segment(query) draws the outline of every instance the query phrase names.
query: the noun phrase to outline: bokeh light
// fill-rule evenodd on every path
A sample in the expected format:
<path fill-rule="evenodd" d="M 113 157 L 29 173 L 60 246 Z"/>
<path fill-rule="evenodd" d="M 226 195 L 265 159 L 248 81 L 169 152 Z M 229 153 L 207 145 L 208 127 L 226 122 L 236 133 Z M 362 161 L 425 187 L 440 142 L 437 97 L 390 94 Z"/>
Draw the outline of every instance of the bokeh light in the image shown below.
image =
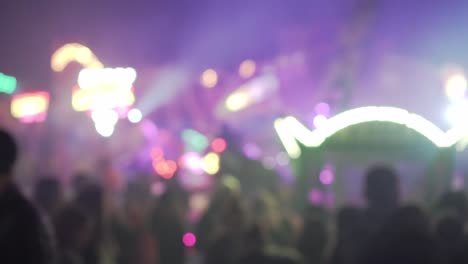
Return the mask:
<path fill-rule="evenodd" d="M 105 137 L 109 137 L 113 134 L 114 130 L 114 125 L 106 123 L 95 123 L 95 128 L 97 133 L 102 136 Z"/>
<path fill-rule="evenodd" d="M 208 174 L 213 175 L 217 173 L 219 171 L 220 167 L 220 159 L 219 155 L 213 152 L 209 152 L 211 153 L 206 154 L 203 159 L 203 170 Z"/>
<path fill-rule="evenodd" d="M 18 119 L 22 122 L 27 123 L 37 122 L 41 122 L 45 120 L 49 104 L 49 94 L 46 92 L 36 92 L 32 93 L 17 94 L 13 97 L 11 103 L 11 112 L 12 116 Z"/>
<path fill-rule="evenodd" d="M 330 108 L 329 104 L 325 103 L 326 102 L 321 102 L 317 104 L 316 105 L 314 109 L 316 114 L 322 115 L 326 117 L 328 117 L 330 114 Z"/>
<path fill-rule="evenodd" d="M 190 129 L 185 129 L 182 133 L 182 138 L 186 144 L 187 151 L 191 151 L 198 152 L 203 150 L 208 146 L 209 142 L 206 136 L 194 130 Z"/>
<path fill-rule="evenodd" d="M 318 114 L 320 115 L 316 115 L 313 120 L 313 124 L 315 128 L 319 128 L 323 126 L 327 121 L 328 119 L 324 115 Z"/>
<path fill-rule="evenodd" d="M 445 88 L 446 94 L 450 100 L 455 101 L 463 99 L 465 95 L 467 88 L 467 81 L 464 75 L 460 74 L 454 74 L 450 76 L 449 77 L 445 83 Z"/>
<path fill-rule="evenodd" d="M 17 80 L 15 77 L 6 75 L 2 73 L 0 73 L 0 93 L 12 94 L 15 92 L 17 85 Z"/>
<path fill-rule="evenodd" d="M 156 196 L 160 196 L 165 192 L 167 188 L 164 182 L 159 182 L 159 181 L 151 184 L 151 188 L 150 190 L 152 194 L 152 195 Z"/>
<path fill-rule="evenodd" d="M 177 170 L 177 165 L 175 161 L 169 160 L 163 160 L 159 161 L 155 160 L 154 162 L 153 160 L 153 167 L 156 173 L 165 179 L 171 179 L 174 175 Z"/>
<path fill-rule="evenodd" d="M 274 157 L 268 156 L 266 157 L 264 157 L 262 161 L 263 166 L 267 169 L 272 170 L 276 167 L 276 159 Z"/>
<path fill-rule="evenodd" d="M 245 60 L 240 64 L 239 71 L 239 75 L 243 78 L 248 78 L 252 77 L 255 73 L 256 69 L 256 63 L 252 60 Z"/>
<path fill-rule="evenodd" d="M 248 93 L 244 91 L 240 91 L 232 94 L 228 96 L 225 102 L 225 105 L 228 111 L 234 112 L 238 111 L 246 107 L 250 104 L 250 97 Z"/>
<path fill-rule="evenodd" d="M 225 151 L 227 147 L 227 145 L 226 141 L 222 138 L 217 138 L 212 141 L 211 146 L 212 150 L 217 153 L 221 153 Z"/>
<path fill-rule="evenodd" d="M 320 173 L 319 178 L 320 182 L 325 185 L 329 185 L 333 183 L 334 179 L 334 173 L 332 169 L 328 168 L 324 168 Z"/>
<path fill-rule="evenodd" d="M 262 150 L 255 144 L 251 143 L 245 143 L 242 148 L 243 152 L 246 156 L 248 158 L 252 160 L 256 160 L 259 159 L 262 154 Z"/>
<path fill-rule="evenodd" d="M 218 75 L 216 71 L 212 69 L 206 69 L 202 74 L 200 78 L 201 85 L 202 85 L 207 88 L 212 88 L 216 86 L 218 82 Z"/>
<path fill-rule="evenodd" d="M 182 155 L 179 160 L 179 164 L 182 168 L 186 169 L 195 174 L 199 174 L 203 173 L 203 162 L 201 157 L 198 153 L 192 152 L 187 152 Z"/>
<path fill-rule="evenodd" d="M 189 232 L 184 234 L 182 239 L 183 243 L 186 247 L 194 247 L 196 243 L 197 239 L 195 235 L 195 234 Z"/>
<path fill-rule="evenodd" d="M 323 195 L 322 191 L 316 188 L 312 188 L 309 192 L 308 197 L 309 202 L 314 205 L 320 205 L 323 201 Z"/>
<path fill-rule="evenodd" d="M 78 84 L 81 89 L 90 89 L 97 88 L 103 86 L 109 86 L 116 87 L 119 89 L 131 89 L 137 77 L 137 73 L 135 69 L 130 67 L 124 68 L 119 67 L 117 68 L 87 69 L 82 69 L 78 76 Z"/>
<path fill-rule="evenodd" d="M 279 152 L 276 156 L 276 161 L 279 166 L 285 166 L 289 164 L 289 157 L 287 153 L 285 152 Z"/>
<path fill-rule="evenodd" d="M 138 109 L 134 108 L 129 111 L 127 115 L 128 120 L 132 123 L 139 123 L 142 119 L 143 116 L 141 111 Z"/>

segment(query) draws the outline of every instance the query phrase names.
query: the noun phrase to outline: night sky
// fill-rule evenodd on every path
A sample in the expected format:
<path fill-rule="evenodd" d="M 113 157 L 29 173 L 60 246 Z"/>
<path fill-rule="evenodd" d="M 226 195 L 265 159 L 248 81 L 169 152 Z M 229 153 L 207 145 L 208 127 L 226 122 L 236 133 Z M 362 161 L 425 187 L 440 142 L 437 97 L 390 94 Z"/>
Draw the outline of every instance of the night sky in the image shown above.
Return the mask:
<path fill-rule="evenodd" d="M 244 58 L 264 59 L 273 58 L 278 52 L 278 35 L 288 29 L 329 28 L 333 30 L 318 30 L 317 42 L 330 38 L 329 34 L 336 34 L 336 24 L 345 23 L 352 14 L 351 7 L 355 1 L 347 0 L 323 0 L 319 1 L 305 0 L 171 0 L 160 1 L 140 0 L 127 1 L 93 0 L 43 0 L 37 1 L 15 0 L 0 3 L 0 71 L 17 77 L 25 89 L 46 89 L 50 84 L 49 58 L 54 49 L 67 42 L 80 42 L 90 46 L 106 65 L 143 67 L 172 63 L 188 63 L 197 67 L 231 67 Z M 459 1 L 427 1 L 386 0 L 376 2 L 373 11 L 376 18 L 370 29 L 370 42 L 381 39 L 391 43 L 390 47 L 395 52 L 417 57 L 432 63 L 454 62 L 468 67 L 468 3 Z"/>

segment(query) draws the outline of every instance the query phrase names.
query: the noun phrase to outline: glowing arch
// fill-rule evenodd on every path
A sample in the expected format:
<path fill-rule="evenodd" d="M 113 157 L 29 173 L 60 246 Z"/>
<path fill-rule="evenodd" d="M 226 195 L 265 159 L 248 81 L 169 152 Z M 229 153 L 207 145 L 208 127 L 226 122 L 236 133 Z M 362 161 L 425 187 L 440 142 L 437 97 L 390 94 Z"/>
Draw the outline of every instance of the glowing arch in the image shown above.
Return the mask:
<path fill-rule="evenodd" d="M 284 118 L 277 119 L 274 125 L 277 133 L 283 145 L 291 158 L 298 158 L 301 154 L 301 150 L 297 142 L 298 141 L 307 147 L 319 147 L 325 140 L 339 131 L 353 125 L 368 122 L 388 122 L 403 125 L 414 130 L 422 135 L 432 142 L 436 147 L 449 147 L 453 145 L 466 135 L 468 131 L 467 127 L 455 127 L 446 132 L 443 131 L 437 126 L 423 117 L 400 108 L 392 107 L 370 106 L 352 109 L 341 113 L 329 119 L 319 128 L 312 131 L 302 124 L 295 118 L 291 116 Z"/>
<path fill-rule="evenodd" d="M 53 71 L 58 72 L 62 72 L 70 62 L 77 62 L 81 64 L 85 68 L 103 68 L 103 64 L 99 60 L 89 48 L 81 44 L 77 43 L 68 43 L 56 50 L 53 54 L 51 58 L 51 67 Z"/>

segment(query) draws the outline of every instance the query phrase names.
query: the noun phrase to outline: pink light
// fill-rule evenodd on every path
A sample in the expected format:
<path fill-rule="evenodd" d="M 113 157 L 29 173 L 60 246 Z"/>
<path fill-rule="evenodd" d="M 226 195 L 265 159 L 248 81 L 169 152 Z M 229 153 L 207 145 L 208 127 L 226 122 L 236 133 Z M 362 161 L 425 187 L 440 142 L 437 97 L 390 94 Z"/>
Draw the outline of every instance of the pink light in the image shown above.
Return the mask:
<path fill-rule="evenodd" d="M 328 119 L 323 115 L 319 114 L 320 115 L 315 116 L 313 120 L 313 123 L 316 128 L 318 128 L 322 126 L 326 123 Z"/>
<path fill-rule="evenodd" d="M 226 141 L 222 138 L 215 138 L 211 144 L 211 147 L 213 151 L 217 153 L 221 153 L 225 151 L 227 147 L 227 145 Z"/>
<path fill-rule="evenodd" d="M 262 154 L 262 152 L 260 148 L 256 145 L 252 143 L 247 143 L 242 148 L 244 153 L 248 158 L 252 160 L 256 160 L 259 159 Z"/>
<path fill-rule="evenodd" d="M 159 161 L 155 160 L 152 164 L 155 171 L 158 174 L 163 178 L 166 179 L 171 179 L 174 175 L 177 169 L 177 163 L 171 160 L 163 160 Z"/>
<path fill-rule="evenodd" d="M 309 202 L 312 204 L 317 205 L 321 204 L 323 199 L 323 195 L 321 191 L 315 188 L 314 188 L 310 190 L 308 197 Z"/>
<path fill-rule="evenodd" d="M 182 239 L 183 243 L 186 247 L 194 247 L 196 243 L 197 239 L 195 235 L 195 234 L 189 232 L 184 234 Z"/>
<path fill-rule="evenodd" d="M 195 174 L 202 174 L 203 172 L 202 163 L 202 159 L 200 155 L 196 153 L 192 152 L 188 152 L 184 154 L 183 154 L 181 158 L 179 160 L 179 166 L 180 166 L 190 171 Z"/>
<path fill-rule="evenodd" d="M 162 182 L 156 182 L 151 185 L 151 193 L 156 196 L 159 196 L 163 194 L 166 190 L 166 185 Z"/>
<path fill-rule="evenodd" d="M 325 185 L 329 185 L 329 184 L 333 183 L 334 179 L 334 174 L 332 170 L 328 168 L 324 168 L 320 173 L 319 178 L 321 183 Z"/>
<path fill-rule="evenodd" d="M 315 109 L 316 114 L 324 115 L 325 116 L 329 116 L 330 112 L 330 108 L 329 104 L 328 104 L 324 102 L 321 102 L 317 104 L 316 105 L 314 109 Z"/>
<path fill-rule="evenodd" d="M 150 154 L 152 159 L 158 161 L 163 159 L 164 155 L 164 153 L 162 149 L 158 148 L 154 148 L 151 150 L 151 154 Z"/>

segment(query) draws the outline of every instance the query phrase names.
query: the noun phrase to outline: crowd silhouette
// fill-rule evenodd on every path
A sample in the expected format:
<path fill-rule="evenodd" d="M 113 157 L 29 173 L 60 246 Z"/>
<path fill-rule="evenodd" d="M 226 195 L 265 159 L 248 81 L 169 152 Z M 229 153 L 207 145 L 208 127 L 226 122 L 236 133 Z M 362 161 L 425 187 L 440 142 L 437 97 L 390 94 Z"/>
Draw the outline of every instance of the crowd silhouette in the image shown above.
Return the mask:
<path fill-rule="evenodd" d="M 221 184 L 214 189 L 209 206 L 199 220 L 194 223 L 187 221 L 188 197 L 177 184 L 169 184 L 166 191 L 159 197 L 152 195 L 144 179 L 131 181 L 121 196 L 119 206 L 113 205 L 104 187 L 85 174 L 77 174 L 73 181 L 73 195 L 64 195 L 60 181 L 54 176 L 42 176 L 37 182 L 29 200 L 21 193 L 13 178 L 13 171 L 18 154 L 18 147 L 13 137 L 0 129 L 0 263 L 117 264 L 181 264 L 185 263 L 230 264 L 250 263 L 280 264 L 375 264 L 396 263 L 403 264 L 434 263 L 447 264 L 468 263 L 468 239 L 465 228 L 468 212 L 468 203 L 464 192 L 446 192 L 433 208 L 425 208 L 419 205 L 401 203 L 399 177 L 392 168 L 384 165 L 375 165 L 366 172 L 363 193 L 366 203 L 364 208 L 346 206 L 333 212 L 316 205 L 310 205 L 303 211 L 295 212 L 271 192 L 259 191 L 257 196 L 246 199 L 238 188 Z M 195 233 L 197 240 L 194 248 L 187 248 L 182 242 L 182 238 L 188 230 Z"/>

